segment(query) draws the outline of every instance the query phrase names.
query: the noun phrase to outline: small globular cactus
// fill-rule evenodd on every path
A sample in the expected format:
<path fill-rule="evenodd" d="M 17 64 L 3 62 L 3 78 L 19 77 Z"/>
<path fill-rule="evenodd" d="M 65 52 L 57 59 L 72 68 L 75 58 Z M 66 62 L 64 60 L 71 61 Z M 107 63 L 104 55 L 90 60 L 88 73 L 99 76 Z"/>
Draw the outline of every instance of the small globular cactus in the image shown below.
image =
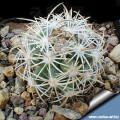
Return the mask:
<path fill-rule="evenodd" d="M 54 8 L 48 15 L 47 18 L 35 18 L 35 20 L 28 20 L 32 22 L 27 26 L 28 30 L 20 36 L 22 37 L 21 44 L 15 47 L 17 51 L 15 59 L 16 61 L 16 69 L 21 68 L 19 67 L 24 67 L 24 71 L 18 71 L 19 76 L 23 79 L 27 81 L 30 86 L 36 88 L 38 94 L 43 101 L 45 96 L 53 101 L 60 101 L 66 98 L 73 97 L 71 96 L 79 95 L 84 92 L 95 83 L 99 82 L 98 77 L 103 69 L 102 65 L 104 49 L 104 42 L 103 37 L 92 30 L 92 25 L 87 22 L 87 18 L 82 17 L 79 12 L 72 11 L 72 8 L 69 12 L 66 7 L 61 3 Z M 62 4 L 64 9 L 62 13 L 58 14 L 55 14 L 55 9 Z"/>

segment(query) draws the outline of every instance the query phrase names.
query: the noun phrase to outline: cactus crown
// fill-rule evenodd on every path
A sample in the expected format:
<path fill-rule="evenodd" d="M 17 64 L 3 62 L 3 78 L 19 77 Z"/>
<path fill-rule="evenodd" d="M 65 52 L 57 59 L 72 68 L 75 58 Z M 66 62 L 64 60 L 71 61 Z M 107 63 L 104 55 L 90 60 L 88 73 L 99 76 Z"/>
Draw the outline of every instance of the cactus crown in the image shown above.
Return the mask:
<path fill-rule="evenodd" d="M 60 101 L 65 98 L 74 96 L 84 92 L 85 91 L 96 82 L 100 82 L 97 78 L 101 71 L 102 67 L 102 56 L 104 51 L 103 48 L 104 44 L 103 37 L 93 31 L 90 24 L 87 23 L 87 19 L 80 15 L 80 13 L 72 11 L 72 8 L 69 12 L 66 7 L 61 3 L 53 9 L 47 17 L 48 18 L 35 18 L 35 20 L 30 20 L 32 21 L 28 27 L 27 25 L 28 31 L 24 33 L 23 32 L 21 44 L 17 47 L 17 51 L 16 58 L 17 62 L 16 69 L 20 68 L 22 66 L 25 71 L 19 70 L 19 76 L 25 80 L 27 80 L 29 85 L 35 87 L 42 101 L 44 96 L 48 97 L 50 99 L 53 95 L 55 101 Z M 59 14 L 54 14 L 55 10 L 59 5 L 63 5 L 64 11 Z"/>

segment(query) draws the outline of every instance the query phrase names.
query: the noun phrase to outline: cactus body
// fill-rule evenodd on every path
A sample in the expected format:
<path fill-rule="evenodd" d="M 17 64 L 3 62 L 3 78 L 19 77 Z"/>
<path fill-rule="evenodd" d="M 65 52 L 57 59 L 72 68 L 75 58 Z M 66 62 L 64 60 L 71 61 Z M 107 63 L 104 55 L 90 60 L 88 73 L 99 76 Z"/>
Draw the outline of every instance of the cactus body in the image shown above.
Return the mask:
<path fill-rule="evenodd" d="M 102 64 L 103 46 L 104 44 L 103 37 L 94 32 L 91 28 L 91 25 L 87 23 L 87 19 L 80 15 L 79 12 L 73 12 L 72 10 L 68 11 L 62 3 L 64 10 L 62 13 L 58 14 L 53 13 L 58 6 L 51 11 L 47 18 L 35 18 L 28 27 L 28 31 L 22 35 L 22 41 L 21 45 L 17 48 L 17 52 L 16 56 L 17 64 L 16 68 L 24 67 L 24 72 L 19 72 L 19 76 L 28 82 L 29 85 L 36 88 L 38 94 L 43 101 L 44 95 L 50 99 L 53 95 L 55 101 L 60 101 L 65 98 L 74 96 L 84 92 L 85 91 L 96 82 L 99 82 L 97 78 L 102 68 Z"/>

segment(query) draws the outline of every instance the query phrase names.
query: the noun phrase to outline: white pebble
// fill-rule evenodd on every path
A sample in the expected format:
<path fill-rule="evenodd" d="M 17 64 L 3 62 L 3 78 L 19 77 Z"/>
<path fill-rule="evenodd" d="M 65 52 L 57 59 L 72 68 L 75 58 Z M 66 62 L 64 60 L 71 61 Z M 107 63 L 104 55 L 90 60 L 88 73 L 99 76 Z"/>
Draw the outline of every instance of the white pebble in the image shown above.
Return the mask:
<path fill-rule="evenodd" d="M 5 26 L 5 27 L 1 29 L 0 33 L 1 37 L 4 37 L 8 34 L 9 30 L 9 26 Z"/>
<path fill-rule="evenodd" d="M 0 110 L 0 120 L 5 120 L 5 115 L 4 115 L 3 111 Z"/>
<path fill-rule="evenodd" d="M 120 62 L 120 44 L 116 45 L 118 46 L 115 46 L 109 54 L 109 57 L 113 60 L 118 63 Z"/>

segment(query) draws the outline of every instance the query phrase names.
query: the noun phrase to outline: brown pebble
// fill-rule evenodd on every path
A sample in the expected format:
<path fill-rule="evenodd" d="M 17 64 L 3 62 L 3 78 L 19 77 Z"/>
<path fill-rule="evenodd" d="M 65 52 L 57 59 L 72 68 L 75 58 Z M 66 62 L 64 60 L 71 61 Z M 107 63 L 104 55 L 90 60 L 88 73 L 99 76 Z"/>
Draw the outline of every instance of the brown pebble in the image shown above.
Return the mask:
<path fill-rule="evenodd" d="M 71 109 L 81 114 L 82 116 L 86 114 L 88 110 L 88 105 L 85 103 L 81 101 L 79 101 L 74 103 L 73 103 L 71 107 Z"/>
<path fill-rule="evenodd" d="M 15 107 L 14 110 L 15 113 L 19 115 L 21 115 L 23 113 L 24 109 L 20 107 Z"/>
<path fill-rule="evenodd" d="M 2 73 L 0 73 L 0 84 L 5 78 L 3 73 Z"/>
<path fill-rule="evenodd" d="M 7 60 L 7 56 L 4 52 L 0 52 L 0 60 Z"/>
<path fill-rule="evenodd" d="M 13 54 L 9 54 L 8 57 L 8 62 L 14 64 L 16 62 L 15 57 L 17 55 Z"/>
<path fill-rule="evenodd" d="M 56 112 L 54 119 L 52 120 L 68 120 L 68 119 L 64 117 L 64 116 L 57 113 Z"/>
<path fill-rule="evenodd" d="M 32 93 L 36 93 L 36 89 L 33 87 L 28 86 L 27 88 L 27 92 Z"/>
<path fill-rule="evenodd" d="M 13 66 L 6 66 L 8 67 L 4 67 L 3 72 L 3 74 L 7 77 L 13 77 L 14 73 L 14 69 Z"/>
<path fill-rule="evenodd" d="M 7 92 L 3 90 L 0 90 L 0 109 L 6 108 L 5 107 L 9 99 L 9 96 Z"/>
<path fill-rule="evenodd" d="M 29 93 L 26 91 L 25 91 L 21 94 L 21 98 L 23 98 L 25 100 L 31 100 L 30 93 Z"/>
<path fill-rule="evenodd" d="M 108 81 L 106 81 L 105 84 L 105 89 L 110 90 L 111 88 L 110 82 Z"/>

